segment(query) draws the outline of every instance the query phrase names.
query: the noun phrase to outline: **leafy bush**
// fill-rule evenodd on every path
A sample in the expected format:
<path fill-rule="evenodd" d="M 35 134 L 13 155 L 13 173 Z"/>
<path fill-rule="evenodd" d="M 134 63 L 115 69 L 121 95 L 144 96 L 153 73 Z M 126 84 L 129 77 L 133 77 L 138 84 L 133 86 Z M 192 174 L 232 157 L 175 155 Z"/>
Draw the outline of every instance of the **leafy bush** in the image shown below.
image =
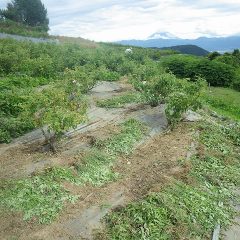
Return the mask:
<path fill-rule="evenodd" d="M 31 77 L 27 75 L 23 75 L 17 76 L 13 75 L 9 75 L 9 76 L 2 77 L 1 81 L 0 82 L 0 90 L 3 94 L 3 91 L 10 90 L 14 90 L 24 89 L 28 88 L 37 87 L 48 84 L 52 79 L 48 79 L 43 77 L 36 78 L 38 77 Z"/>
<path fill-rule="evenodd" d="M 174 57 L 164 58 L 163 65 L 166 67 L 177 76 L 183 78 L 189 78 L 194 81 L 197 76 L 200 76 L 206 79 L 207 82 L 214 86 L 230 86 L 236 81 L 237 77 L 235 70 L 233 67 L 217 61 L 211 61 L 207 59 L 203 58 L 199 58 L 187 56 L 172 56 Z"/>
<path fill-rule="evenodd" d="M 154 77 L 150 81 L 140 82 L 137 77 L 133 82 L 136 89 L 142 92 L 144 100 L 148 103 L 154 107 L 161 103 L 166 103 L 166 107 L 165 111 L 169 122 L 173 127 L 181 118 L 183 113 L 190 109 L 195 110 L 201 106 L 201 98 L 200 100 L 201 93 L 206 84 L 204 80 L 199 77 L 195 82 L 191 82 L 185 79 L 178 79 L 172 74 L 164 73 Z"/>
<path fill-rule="evenodd" d="M 42 56 L 32 59 L 26 59 L 26 60 L 22 62 L 22 65 L 20 70 L 25 74 L 32 77 L 42 77 L 46 78 L 53 77 L 55 74 L 54 65 L 53 67 L 53 62 L 52 58 L 48 55 L 40 55 Z"/>
<path fill-rule="evenodd" d="M 97 69 L 94 74 L 94 79 L 98 81 L 118 81 L 120 79 L 120 75 L 119 73 L 114 71 L 110 71 L 106 68 L 105 67 L 101 67 Z"/>
<path fill-rule="evenodd" d="M 202 91 L 205 87 L 205 83 L 202 79 L 198 79 L 195 83 L 191 83 L 187 81 L 186 80 L 181 82 L 182 83 L 177 86 L 176 87 L 175 92 L 171 93 L 167 98 L 167 106 L 165 110 L 167 118 L 172 126 L 175 126 L 177 122 L 181 120 L 183 113 L 190 109 L 193 110 L 197 110 L 201 105 L 201 97 Z"/>
<path fill-rule="evenodd" d="M 56 138 L 58 137 L 65 131 L 76 126 L 81 123 L 85 120 L 86 104 L 82 96 L 81 91 L 82 90 L 78 85 L 77 81 L 70 80 L 60 84 L 56 86 L 50 86 L 42 91 L 38 92 L 31 96 L 31 97 L 24 107 L 27 111 L 22 112 L 23 117 L 27 118 L 28 116 L 33 119 L 36 127 L 41 129 L 46 141 L 50 144 L 51 150 L 55 152 L 55 146 L 54 146 Z M 47 126 L 47 129 L 43 128 Z"/>
<path fill-rule="evenodd" d="M 10 142 L 12 138 L 14 138 L 18 137 L 27 132 L 33 129 L 34 129 L 34 125 L 33 120 L 32 118 L 12 117 L 6 117 L 0 116 L 0 123 L 1 121 L 0 130 L 0 143 L 3 142 Z"/>
<path fill-rule="evenodd" d="M 171 84 L 175 85 L 176 79 L 172 83 L 173 76 L 163 74 L 165 74 L 160 62 L 153 61 L 155 54 L 165 54 L 165 52 L 158 51 L 151 49 L 134 48 L 133 54 L 129 56 L 124 53 L 125 46 L 106 45 L 102 44 L 100 48 L 94 49 L 83 48 L 76 44 L 65 44 L 61 45 L 51 44 L 36 44 L 29 42 L 20 42 L 5 39 L 0 41 L 0 47 L 1 51 L 0 58 L 0 86 L 1 90 L 0 99 L 0 105 L 5 118 L 13 118 L 20 123 L 23 115 L 29 116 L 29 120 L 26 125 L 23 123 L 23 127 L 17 124 L 13 131 L 9 132 L 10 131 L 6 124 L 1 128 L 2 134 L 6 135 L 4 139 L 9 138 L 14 131 L 17 133 L 12 136 L 23 134 L 24 129 L 27 131 L 33 127 L 33 111 L 38 112 L 40 106 L 48 87 L 43 85 L 50 84 L 53 91 L 52 100 L 54 96 L 60 99 L 56 89 L 59 88 L 59 94 L 67 101 L 66 93 L 72 98 L 71 91 L 72 83 L 75 82 L 81 94 L 87 93 L 97 82 L 101 80 L 114 81 L 119 80 L 120 76 L 129 75 L 136 88 L 142 92 L 146 101 L 154 106 L 162 101 L 167 101 L 167 96 L 170 92 L 172 88 Z M 53 109 L 58 116 L 63 109 L 61 101 L 52 103 L 49 92 L 45 104 L 49 102 L 56 106 L 60 106 L 58 113 Z M 39 106 L 35 102 L 32 106 L 25 103 L 33 103 L 38 94 L 40 98 Z M 147 81 L 147 85 L 143 89 L 144 81 Z M 48 119 L 54 119 L 48 113 Z"/>
<path fill-rule="evenodd" d="M 91 89 L 93 88 L 97 81 L 92 74 L 94 74 L 92 70 L 87 67 L 89 66 L 85 66 L 83 67 L 76 67 L 73 69 L 66 69 L 63 76 L 63 79 L 68 82 L 73 81 L 75 82 L 77 87 L 79 88 L 82 93 L 86 93 Z M 72 84 L 68 85 L 71 86 Z"/>

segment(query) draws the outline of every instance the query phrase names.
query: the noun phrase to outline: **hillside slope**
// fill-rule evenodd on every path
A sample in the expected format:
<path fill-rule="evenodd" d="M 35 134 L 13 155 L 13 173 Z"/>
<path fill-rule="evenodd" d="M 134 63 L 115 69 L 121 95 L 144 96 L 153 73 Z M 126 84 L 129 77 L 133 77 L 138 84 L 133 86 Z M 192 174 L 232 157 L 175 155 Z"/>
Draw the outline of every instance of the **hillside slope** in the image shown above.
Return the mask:
<path fill-rule="evenodd" d="M 177 45 L 179 46 L 164 47 L 159 49 L 166 50 L 170 49 L 176 51 L 177 51 L 183 54 L 189 54 L 199 56 L 205 56 L 209 54 L 209 51 L 206 50 L 202 48 L 195 45 Z"/>

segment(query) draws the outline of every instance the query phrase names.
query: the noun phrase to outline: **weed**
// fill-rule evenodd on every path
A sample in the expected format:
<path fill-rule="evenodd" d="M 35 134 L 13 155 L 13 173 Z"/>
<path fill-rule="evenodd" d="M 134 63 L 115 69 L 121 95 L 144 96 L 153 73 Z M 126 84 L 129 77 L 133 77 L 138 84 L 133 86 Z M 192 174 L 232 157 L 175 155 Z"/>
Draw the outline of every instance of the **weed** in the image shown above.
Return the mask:
<path fill-rule="evenodd" d="M 102 210 L 108 209 L 111 208 L 111 204 L 107 203 L 105 203 L 101 205 L 100 208 Z"/>
<path fill-rule="evenodd" d="M 29 220 L 35 217 L 39 220 L 40 223 L 49 223 L 54 220 L 62 209 L 66 201 L 74 202 L 78 197 L 70 194 L 61 185 L 62 181 L 67 181 L 79 185 L 89 183 L 98 186 L 114 180 L 118 177 L 118 173 L 113 172 L 111 168 L 118 154 L 128 154 L 132 151 L 134 144 L 141 139 L 143 132 L 143 128 L 142 124 L 135 120 L 131 119 L 121 124 L 122 130 L 119 134 L 114 136 L 103 143 L 102 148 L 95 148 L 85 155 L 82 163 L 76 165 L 77 173 L 79 174 L 74 174 L 72 170 L 68 168 L 55 167 L 47 169 L 39 175 L 34 177 L 16 181 L 8 181 L 1 184 L 0 193 L 0 206 L 5 207 L 14 211 L 22 211 L 24 214 L 24 219 Z"/>
<path fill-rule="evenodd" d="M 130 119 L 122 124 L 121 127 L 122 129 L 120 133 L 111 137 L 104 141 L 98 141 L 95 145 L 96 149 L 92 149 L 83 159 L 83 164 L 77 164 L 77 169 L 79 176 L 78 184 L 89 183 L 93 184 L 98 186 L 110 181 L 114 181 L 118 177 L 118 173 L 114 173 L 111 168 L 112 168 L 114 162 L 119 154 L 130 154 L 133 150 L 134 145 L 142 138 L 144 132 L 144 128 L 142 124 L 136 120 Z"/>
<path fill-rule="evenodd" d="M 101 100 L 97 101 L 97 105 L 98 107 L 109 108 L 120 108 L 125 106 L 126 104 L 131 103 L 139 103 L 143 101 L 141 94 L 137 92 L 133 93 L 127 93 L 123 95 L 116 97 L 115 97 L 108 99 Z"/>
<path fill-rule="evenodd" d="M 240 185 L 240 170 L 239 172 L 240 163 L 233 165 L 227 162 L 227 159 L 224 157 L 220 157 L 206 156 L 203 158 L 196 158 L 192 160 L 193 166 L 194 166 L 193 175 L 199 179 L 201 181 L 207 181 L 214 185 L 226 187 L 230 187 L 236 185 Z"/>
<path fill-rule="evenodd" d="M 95 149 L 86 154 L 86 155 L 83 160 L 85 162 L 82 164 L 78 164 L 77 166 L 77 170 L 79 175 L 78 184 L 90 183 L 96 186 L 98 186 L 102 185 L 107 182 L 109 182 L 115 180 L 118 176 L 118 174 L 113 172 L 111 169 L 114 159 L 108 155 L 102 152 L 97 149 Z"/>
<path fill-rule="evenodd" d="M 239 133 L 238 124 L 234 124 L 232 131 L 230 124 L 225 122 L 218 123 L 202 122 L 198 127 L 200 131 L 199 142 L 205 146 L 205 155 L 192 157 L 190 171 L 188 177 L 194 184 L 188 182 L 176 181 L 167 186 L 160 192 L 151 194 L 138 202 L 134 203 L 114 212 L 106 217 L 107 229 L 105 236 L 109 239 L 113 240 L 122 239 L 130 240 L 141 239 L 158 239 L 162 240 L 173 239 L 208 239 L 217 222 L 224 228 L 230 225 L 235 214 L 230 202 L 237 197 L 233 193 L 233 186 L 239 186 L 240 175 L 239 170 L 240 164 L 238 155 Z"/>
<path fill-rule="evenodd" d="M 154 194 L 139 202 L 131 204 L 124 208 L 115 212 L 111 215 L 107 217 L 109 239 L 115 240 L 120 239 L 132 240 L 137 239 L 158 239 L 162 240 L 173 239 L 180 239 L 182 233 L 186 239 L 203 239 L 210 233 L 215 226 L 216 222 L 219 222 L 224 225 L 229 224 L 233 213 L 228 205 L 219 205 L 218 201 L 221 197 L 221 193 L 217 192 L 212 189 L 203 189 L 190 186 L 181 182 L 177 182 L 170 187 L 165 188 L 162 192 Z M 181 229 L 182 232 L 176 231 Z"/>
<path fill-rule="evenodd" d="M 33 217 L 37 217 L 40 223 L 49 223 L 58 216 L 59 213 L 62 209 L 66 201 L 73 202 L 78 198 L 70 194 L 61 186 L 59 179 L 69 179 L 69 172 L 62 169 L 55 168 L 52 172 L 49 170 L 41 175 L 26 179 L 22 180 L 5 182 L 1 184 L 0 198 L 1 200 L 0 204 L 5 207 L 14 211 L 22 211 L 24 214 L 24 220 L 29 220 L 33 218 Z"/>
<path fill-rule="evenodd" d="M 212 110 L 216 111 L 220 114 L 224 115 L 224 116 L 232 118 L 236 120 L 240 120 L 240 101 L 239 92 L 236 91 L 231 89 L 223 88 L 214 88 L 212 87 L 209 92 L 207 90 L 203 96 L 203 100 Z"/>
<path fill-rule="evenodd" d="M 59 181 L 63 180 L 74 183 L 77 181 L 77 178 L 69 168 L 55 167 L 47 169 L 46 168 L 44 175 L 45 177 L 49 178 L 49 180 L 55 181 Z"/>
<path fill-rule="evenodd" d="M 123 123 L 122 126 L 122 131 L 118 134 L 104 141 L 100 142 L 97 143 L 100 147 L 110 155 L 113 156 L 120 154 L 126 154 L 126 155 L 130 154 L 133 150 L 134 145 L 143 137 L 144 129 L 143 125 L 138 121 L 134 119 L 129 119 L 129 120 Z"/>
<path fill-rule="evenodd" d="M 130 204 L 129 206 L 113 213 L 107 218 L 109 239 L 114 240 L 118 240 L 122 239 L 126 240 L 145 239 L 153 239 L 166 240 L 170 239 L 170 232 L 168 227 L 172 225 L 169 216 L 169 210 L 162 206 L 158 197 L 154 196 L 150 196 L 150 197 L 142 201 L 142 202 Z"/>

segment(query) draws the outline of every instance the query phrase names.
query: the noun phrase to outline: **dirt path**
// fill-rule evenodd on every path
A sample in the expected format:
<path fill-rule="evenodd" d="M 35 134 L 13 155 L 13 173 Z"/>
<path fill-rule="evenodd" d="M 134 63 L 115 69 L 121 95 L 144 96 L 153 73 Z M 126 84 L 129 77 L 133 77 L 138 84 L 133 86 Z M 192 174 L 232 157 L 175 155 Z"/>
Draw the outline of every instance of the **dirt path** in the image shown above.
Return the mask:
<path fill-rule="evenodd" d="M 27 223 L 22 220 L 21 214 L 7 213 L 0 216 L 0 239 L 40 240 L 41 239 L 55 240 L 86 239 L 92 239 L 94 230 L 102 227 L 101 219 L 110 211 L 115 208 L 135 200 L 141 199 L 150 192 L 161 188 L 170 181 L 172 177 L 180 177 L 184 176 L 186 169 L 182 169 L 178 163 L 179 159 L 185 158 L 192 140 L 192 132 L 190 123 L 181 123 L 178 128 L 171 132 L 164 134 L 162 130 L 166 129 L 167 124 L 164 112 L 164 105 L 154 108 L 144 105 L 131 104 L 124 108 L 109 110 L 101 109 L 95 106 L 96 99 L 118 95 L 133 89 L 125 83 L 102 83 L 91 91 L 89 96 L 91 104 L 88 113 L 89 121 L 87 124 L 81 125 L 74 131 L 67 133 L 65 138 L 59 145 L 59 154 L 54 156 L 47 153 L 30 153 L 30 147 L 38 146 L 41 141 L 41 137 L 37 131 L 20 138 L 10 145 L 0 145 L 1 156 L 0 161 L 0 169 L 1 178 L 20 177 L 30 175 L 48 166 L 57 165 L 70 165 L 74 160 L 74 154 L 91 146 L 91 139 L 97 137 L 103 137 L 113 131 L 116 124 L 130 118 L 135 118 L 145 123 L 148 127 L 148 134 L 135 150 L 133 154 L 127 157 L 120 157 L 112 169 L 121 176 L 117 181 L 103 185 L 102 187 L 95 187 L 88 185 L 80 187 L 66 182 L 64 186 L 72 193 L 80 196 L 79 200 L 74 204 L 67 205 L 56 221 L 49 225 L 38 225 L 35 221 Z"/>

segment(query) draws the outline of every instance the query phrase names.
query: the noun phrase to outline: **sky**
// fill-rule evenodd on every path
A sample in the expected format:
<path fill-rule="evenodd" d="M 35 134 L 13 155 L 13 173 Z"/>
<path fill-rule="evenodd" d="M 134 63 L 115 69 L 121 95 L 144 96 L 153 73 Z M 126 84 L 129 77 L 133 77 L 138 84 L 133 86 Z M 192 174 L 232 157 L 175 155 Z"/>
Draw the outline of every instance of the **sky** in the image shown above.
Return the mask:
<path fill-rule="evenodd" d="M 50 34 L 77 37 L 81 37 L 97 41 L 114 41 L 132 39 L 147 39 L 151 36 L 162 36 L 154 33 L 168 33 L 169 36 L 175 36 L 179 38 L 191 39 L 203 36 L 221 36 L 240 35 L 240 0 L 111 0 L 42 0 L 48 11 L 48 16 L 50 20 Z M 9 0 L 0 0 L 0 8 L 4 8 Z"/>

